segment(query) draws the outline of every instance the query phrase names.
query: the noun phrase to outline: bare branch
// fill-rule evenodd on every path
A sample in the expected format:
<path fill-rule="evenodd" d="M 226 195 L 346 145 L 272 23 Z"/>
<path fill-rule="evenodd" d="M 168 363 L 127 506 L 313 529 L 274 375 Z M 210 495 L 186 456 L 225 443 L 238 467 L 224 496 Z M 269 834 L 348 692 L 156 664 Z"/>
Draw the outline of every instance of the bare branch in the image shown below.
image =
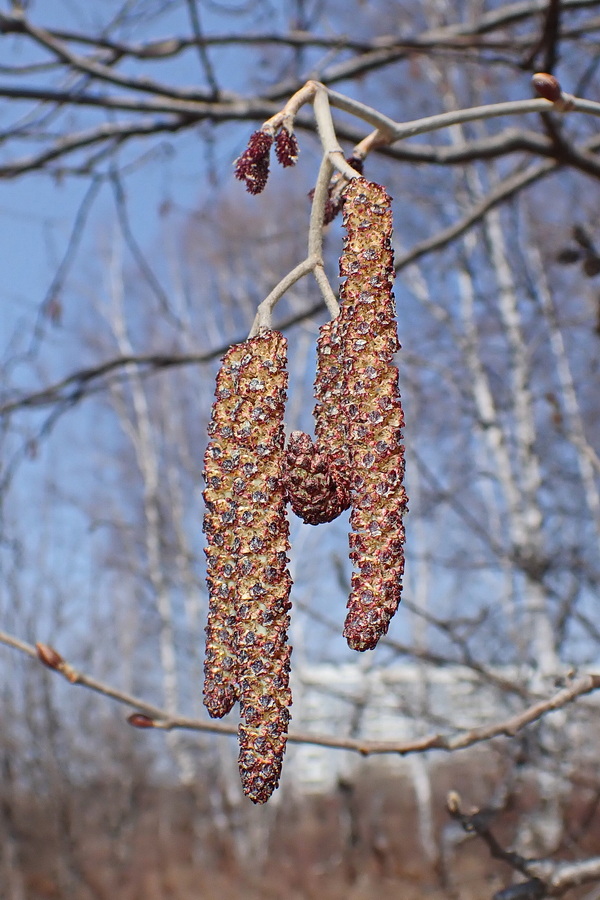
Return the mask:
<path fill-rule="evenodd" d="M 69 408 L 91 394 L 105 390 L 110 383 L 106 376 L 117 374 L 131 366 L 139 367 L 141 376 L 157 373 L 165 369 L 189 365 L 200 365 L 207 364 L 222 357 L 233 343 L 238 343 L 244 340 L 244 336 L 201 354 L 138 354 L 118 356 L 97 365 L 76 371 L 51 385 L 39 391 L 19 396 L 0 405 L 0 417 L 7 416 L 23 410 L 44 408 L 49 406 L 58 405 L 64 408 Z M 324 302 L 318 302 L 307 309 L 286 318 L 273 326 L 280 331 L 284 331 L 323 312 L 325 308 Z"/>
<path fill-rule="evenodd" d="M 449 734 L 434 734 L 407 742 L 362 740 L 294 732 L 290 733 L 288 740 L 295 743 L 308 744 L 355 752 L 364 756 L 391 754 L 403 756 L 435 749 L 448 752 L 464 749 L 501 736 L 512 737 L 528 725 L 588 694 L 600 689 L 600 674 L 586 674 L 573 679 L 569 685 L 547 699 L 538 702 L 506 720 L 477 728 L 459 731 Z M 148 716 L 155 721 L 153 727 L 167 731 L 179 729 L 225 734 L 237 734 L 237 727 L 225 725 L 211 720 L 199 720 L 171 714 L 136 697 L 116 689 L 82 673 L 65 660 L 63 672 L 71 683 L 86 687 Z M 26 654 L 33 658 L 39 658 L 38 652 L 33 646 L 0 631 L 0 643 Z"/>
<path fill-rule="evenodd" d="M 147 93 L 169 96 L 182 99 L 210 100 L 211 93 L 199 90 L 187 91 L 174 88 L 147 78 L 131 78 L 120 74 L 110 67 L 74 53 L 48 31 L 31 23 L 24 15 L 14 13 L 10 15 L 0 13 L 0 32 L 25 34 L 52 53 L 60 60 L 76 70 L 103 81 Z"/>
<path fill-rule="evenodd" d="M 475 810 L 469 814 L 461 810 L 461 797 L 454 791 L 450 791 L 447 800 L 447 808 L 452 818 L 459 822 L 466 832 L 473 833 L 483 840 L 493 858 L 501 860 L 526 877 L 527 881 L 506 889 L 495 894 L 494 900 L 544 900 L 544 898 L 561 896 L 572 888 L 591 882 L 600 880 L 600 856 L 570 862 L 558 861 L 547 859 L 530 859 L 518 853 L 504 849 L 491 831 L 490 826 L 496 810 L 492 809 Z"/>
<path fill-rule="evenodd" d="M 202 30 L 200 19 L 200 14 L 196 0 L 187 0 L 188 8 L 196 45 L 201 65 L 214 98 L 219 96 L 220 91 L 212 64 L 206 48 L 207 42 Z"/>

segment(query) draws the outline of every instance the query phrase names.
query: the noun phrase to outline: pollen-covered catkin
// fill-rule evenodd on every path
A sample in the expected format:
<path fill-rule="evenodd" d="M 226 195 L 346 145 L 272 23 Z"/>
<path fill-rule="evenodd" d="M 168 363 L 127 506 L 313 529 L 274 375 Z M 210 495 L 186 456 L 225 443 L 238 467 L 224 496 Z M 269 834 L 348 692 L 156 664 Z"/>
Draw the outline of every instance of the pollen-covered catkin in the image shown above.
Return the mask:
<path fill-rule="evenodd" d="M 316 403 L 314 410 L 315 431 L 318 444 L 326 448 L 334 458 L 338 467 L 349 471 L 350 463 L 346 417 L 347 393 L 345 387 L 345 323 L 339 315 L 321 326 L 317 343 L 317 367 L 314 388 Z"/>
<path fill-rule="evenodd" d="M 287 570 L 288 528 L 284 507 L 285 495 L 281 477 L 284 443 L 283 420 L 287 382 L 285 337 L 271 331 L 231 347 L 225 356 L 217 378 L 216 397 L 209 426 L 209 442 L 205 456 L 205 512 L 204 527 L 208 545 L 206 549 L 209 602 L 205 665 L 204 702 L 210 714 L 219 717 L 226 714 L 241 695 L 240 677 L 247 661 L 249 622 L 253 623 L 263 606 L 268 608 L 256 634 L 268 633 L 268 626 L 280 636 L 280 606 L 286 604 L 291 584 Z M 262 596 L 269 588 L 268 603 Z"/>
<path fill-rule="evenodd" d="M 246 445 L 253 453 L 253 472 L 241 497 L 239 538 L 241 543 L 237 571 L 237 605 L 236 629 L 241 721 L 239 728 L 239 770 L 245 794 L 256 803 L 264 803 L 278 785 L 286 742 L 292 700 L 289 679 L 291 649 L 286 642 L 289 619 L 291 579 L 288 571 L 289 527 L 285 507 L 286 499 L 283 475 L 284 443 L 284 409 L 287 381 L 285 337 L 275 331 L 268 333 L 247 343 L 255 343 L 256 373 L 247 384 L 254 397 L 247 410 L 246 417 L 253 438 Z"/>
<path fill-rule="evenodd" d="M 290 707 L 289 668 L 290 649 L 287 644 L 291 581 L 288 571 L 289 529 L 285 509 L 285 490 L 283 482 L 284 431 L 283 423 L 287 381 L 285 337 L 271 330 L 232 347 L 225 357 L 218 377 L 205 462 L 205 530 L 208 541 L 209 618 L 205 670 L 205 703 L 211 715 L 224 715 L 239 698 L 241 710 L 239 767 L 244 791 L 254 802 L 265 802 L 278 784 L 286 741 Z"/>
<path fill-rule="evenodd" d="M 371 649 L 386 632 L 400 601 L 404 566 L 404 538 L 403 517 L 407 508 L 407 497 L 403 486 L 404 456 L 402 441 L 403 414 L 398 386 L 398 370 L 392 360 L 399 347 L 392 287 L 394 272 L 391 244 L 392 218 L 390 199 L 382 186 L 358 177 L 347 188 L 344 197 L 344 224 L 346 232 L 339 274 L 347 279 L 341 286 L 341 306 L 338 329 L 342 337 L 344 364 L 343 393 L 343 416 L 352 474 L 351 487 L 352 501 L 350 555 L 355 567 L 344 632 L 350 647 L 359 650 Z"/>

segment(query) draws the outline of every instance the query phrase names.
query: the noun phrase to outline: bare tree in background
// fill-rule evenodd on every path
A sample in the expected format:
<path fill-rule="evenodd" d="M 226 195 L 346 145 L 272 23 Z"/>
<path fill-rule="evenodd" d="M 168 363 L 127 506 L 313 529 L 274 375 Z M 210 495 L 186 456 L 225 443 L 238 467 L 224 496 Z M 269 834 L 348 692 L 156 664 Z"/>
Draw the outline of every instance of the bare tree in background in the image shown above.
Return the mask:
<path fill-rule="evenodd" d="M 39 639 L 122 696 L 147 697 L 129 711 L 193 730 L 132 732 L 88 694 L 73 701 L 71 687 L 45 682 L 7 651 L 3 703 L 10 726 L 3 741 L 2 867 L 11 900 L 44 895 L 43 876 L 69 896 L 114 896 L 131 875 L 136 804 L 159 811 L 139 826 L 164 838 L 193 797 L 191 855 L 267 868 L 278 841 L 294 843 L 294 822 L 284 832 L 280 804 L 296 810 L 284 771 L 282 798 L 261 813 L 245 805 L 230 774 L 236 762 L 232 744 L 201 713 L 200 659 L 206 604 L 201 534 L 201 469 L 216 366 L 228 346 L 248 335 L 258 305 L 305 256 L 311 200 L 322 152 L 311 105 L 301 106 L 294 120 L 301 158 L 292 172 L 274 172 L 261 198 L 246 197 L 230 166 L 255 131 L 313 78 L 330 90 L 335 132 L 347 156 L 364 148 L 366 177 L 385 185 L 394 198 L 401 388 L 406 407 L 407 482 L 410 499 L 405 598 L 388 636 L 358 665 L 339 637 L 350 573 L 343 520 L 317 529 L 295 523 L 293 533 L 295 699 L 290 764 L 311 739 L 344 750 L 413 752 L 411 825 L 425 858 L 455 896 L 469 896 L 459 868 L 463 834 L 475 835 L 501 863 L 498 897 L 588 896 L 577 885 L 598 880 L 597 665 L 600 636 L 596 623 L 600 522 L 598 371 L 600 245 L 598 132 L 600 1 L 441 4 L 213 2 L 62 4 L 53 5 L 8 3 L 0 14 L 0 175 L 13 198 L 39 191 L 41 206 L 61 210 L 60 229 L 32 227 L 32 261 L 46 239 L 55 265 L 45 292 L 7 317 L 0 405 L 2 427 L 1 624 L 3 642 L 26 650 Z M 327 816 L 339 816 L 340 847 L 329 847 L 330 860 L 355 857 L 347 878 L 401 877 L 392 863 L 399 850 L 383 825 L 390 814 L 370 761 L 343 765 Z M 273 318 L 290 341 L 289 427 L 310 430 L 315 339 L 327 314 L 320 290 L 305 277 L 284 294 Z M 55 835 L 58 866 L 43 865 L 28 882 L 26 810 L 19 786 L 36 790 L 36 765 L 55 783 L 61 827 Z M 530 75 L 552 73 L 583 107 L 566 113 L 542 102 L 523 115 L 518 104 L 533 97 Z M 94 878 L 77 824 L 94 818 L 115 841 L 103 851 L 115 878 Z M 458 769 L 448 785 L 427 750 L 454 751 L 481 743 L 476 786 Z M 322 718 L 310 709 L 314 674 L 329 663 L 361 670 L 355 689 L 322 681 Z M 78 790 L 101 774 L 115 786 L 110 823 Z M 448 113 L 446 128 L 396 139 L 384 128 Z M 443 678 L 460 669 L 472 687 L 458 706 L 438 702 Z M 324 231 L 323 259 L 330 282 L 336 278 L 341 235 L 335 222 Z M 180 788 L 177 805 L 166 811 L 148 785 L 167 771 Z M 515 104 L 494 118 L 460 116 L 465 109 L 499 103 Z M 402 686 L 383 690 L 401 670 L 419 673 L 413 690 Z M 336 99 L 337 91 L 373 113 L 367 123 Z M 448 817 L 439 804 L 442 787 L 459 788 Z M 410 723 L 409 733 L 379 732 L 395 720 Z M 169 888 L 146 883 L 150 897 Z M 32 746 L 49 750 L 28 761 Z M 8 258 L 1 284 L 11 284 Z"/>

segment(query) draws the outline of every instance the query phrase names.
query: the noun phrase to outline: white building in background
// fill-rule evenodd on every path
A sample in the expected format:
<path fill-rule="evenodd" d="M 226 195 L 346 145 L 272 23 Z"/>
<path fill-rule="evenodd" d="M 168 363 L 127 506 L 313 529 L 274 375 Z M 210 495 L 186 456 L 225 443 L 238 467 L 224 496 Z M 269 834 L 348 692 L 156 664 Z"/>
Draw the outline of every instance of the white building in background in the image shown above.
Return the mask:
<path fill-rule="evenodd" d="M 295 672 L 292 684 L 294 696 L 292 730 L 338 737 L 358 737 L 371 740 L 404 742 L 433 733 L 451 734 L 456 731 L 498 722 L 525 709 L 539 697 L 524 698 L 514 691 L 507 690 L 506 684 L 525 685 L 532 683 L 532 672 L 520 672 L 513 668 L 492 669 L 487 678 L 464 666 L 433 667 L 415 663 L 383 668 L 369 668 L 367 660 L 355 664 L 306 666 Z M 351 776 L 365 761 L 359 754 L 308 744 L 289 744 L 285 768 L 296 787 L 303 792 L 323 792 L 333 787 L 339 778 Z M 563 736 L 568 722 L 570 747 L 580 743 L 582 751 L 590 746 L 590 703 L 597 723 L 600 699 L 593 696 L 579 700 L 577 711 L 573 705 L 546 718 Z M 384 766 L 388 771 L 407 772 L 407 759 L 396 755 L 379 755 L 369 758 L 369 766 Z M 540 696 L 547 697 L 559 689 L 556 682 L 547 685 Z M 442 757 L 432 753 L 432 759 Z"/>

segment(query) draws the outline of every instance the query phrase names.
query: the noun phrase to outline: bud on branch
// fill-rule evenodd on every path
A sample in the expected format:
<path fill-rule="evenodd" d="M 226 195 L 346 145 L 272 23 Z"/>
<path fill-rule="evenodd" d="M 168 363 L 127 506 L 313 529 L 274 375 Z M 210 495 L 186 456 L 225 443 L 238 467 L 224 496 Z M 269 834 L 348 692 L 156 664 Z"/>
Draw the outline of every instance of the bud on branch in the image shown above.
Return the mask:
<path fill-rule="evenodd" d="M 134 713 L 127 717 L 127 721 L 131 726 L 142 729 L 149 728 L 154 728 L 156 724 L 153 718 L 140 713 Z"/>

